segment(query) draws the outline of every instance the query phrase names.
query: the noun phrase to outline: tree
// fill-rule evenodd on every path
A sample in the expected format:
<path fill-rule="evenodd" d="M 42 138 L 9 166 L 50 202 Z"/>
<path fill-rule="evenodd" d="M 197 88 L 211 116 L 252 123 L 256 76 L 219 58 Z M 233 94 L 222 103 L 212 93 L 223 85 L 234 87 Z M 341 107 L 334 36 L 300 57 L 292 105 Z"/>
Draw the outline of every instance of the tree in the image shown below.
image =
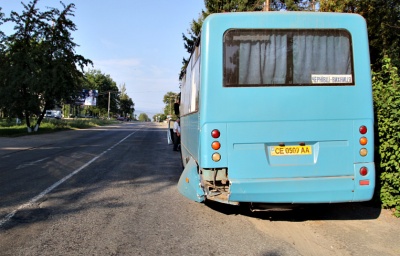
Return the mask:
<path fill-rule="evenodd" d="M 189 54 L 191 54 L 195 47 L 196 42 L 198 42 L 198 39 L 201 31 L 201 27 L 204 19 L 208 16 L 208 13 L 202 11 L 202 13 L 198 20 L 192 20 L 192 22 L 190 25 L 190 30 L 188 30 L 188 35 L 185 35 L 183 32 L 182 35 L 184 43 L 184 47 Z M 183 78 L 187 65 L 189 61 L 189 58 L 183 58 L 181 71 L 179 75 L 179 81 Z"/>
<path fill-rule="evenodd" d="M 0 93 L 2 107 L 6 107 L 9 113 L 20 118 L 25 117 L 27 127 L 29 132 L 33 130 L 37 131 L 47 109 L 53 108 L 55 104 L 59 104 L 75 95 L 81 90 L 80 82 L 83 77 L 83 68 L 93 62 L 75 53 L 76 44 L 71 36 L 71 32 L 76 31 L 76 25 L 68 18 L 73 15 L 75 4 L 64 5 L 62 2 L 63 10 L 52 8 L 44 12 L 39 11 L 36 7 L 38 0 L 33 0 L 28 5 L 22 4 L 24 8 L 21 14 L 11 11 L 10 18 L 2 19 L 7 22 L 15 23 L 15 33 L 9 36 L 4 36 L 0 43 L 2 50 L 0 56 Z M 31 119 L 34 115 L 38 117 L 36 125 L 31 126 Z"/>
<path fill-rule="evenodd" d="M 125 84 L 124 84 L 120 86 L 120 112 L 121 116 L 133 118 L 135 109 L 134 108 L 134 104 L 132 99 L 128 96 L 126 92 L 126 88 Z"/>
<path fill-rule="evenodd" d="M 391 63 L 396 67 L 400 67 L 400 2 L 396 0 L 368 0 L 364 1 L 356 0 L 320 0 L 320 11 L 333 12 L 358 13 L 364 17 L 367 20 L 370 49 L 371 62 L 374 70 L 381 70 L 381 64 L 385 56 L 387 56 L 391 59 Z"/>
<path fill-rule="evenodd" d="M 233 12 L 238 12 L 255 11 L 259 11 L 263 10 L 264 5 L 265 1 L 263 0 L 209 0 L 205 0 L 205 6 L 207 10 L 208 13 L 212 13 Z"/>
<path fill-rule="evenodd" d="M 164 96 L 163 101 L 165 104 L 164 110 L 164 114 L 167 116 L 170 115 L 175 118 L 176 118 L 176 116 L 174 112 L 174 104 L 177 100 L 178 94 L 173 92 L 167 92 Z"/>
<path fill-rule="evenodd" d="M 159 113 L 157 115 L 156 113 L 153 117 L 153 120 L 156 122 L 162 122 L 167 119 L 167 116 L 165 114 Z"/>
<path fill-rule="evenodd" d="M 99 114 L 103 116 L 108 116 L 108 106 L 110 102 L 110 113 L 118 113 L 119 109 L 120 100 L 119 95 L 120 93 L 117 86 L 116 82 L 107 74 L 107 75 L 98 70 L 93 69 L 88 71 L 85 75 L 84 79 L 82 80 L 82 84 L 85 89 L 93 89 L 98 90 L 99 94 L 97 101 L 97 105 L 95 108 L 99 109 Z"/>
<path fill-rule="evenodd" d="M 0 60 L 1 60 L 5 58 L 4 54 L 6 53 L 4 51 L 5 45 L 3 44 L 5 35 L 0 29 Z M 0 103 L 0 117 L 8 116 L 8 111 L 4 104 L 1 103 L 1 100 Z M 3 23 L 4 18 L 4 13 L 2 13 L 2 9 L 0 6 L 0 27 L 4 22 Z M 2 91 L 0 86 L 0 96 L 2 92 Z M 0 64 L 1 66 L 1 62 Z"/>
<path fill-rule="evenodd" d="M 279 11 L 283 10 L 288 11 L 313 11 L 317 8 L 316 7 L 318 1 L 316 0 L 271 0 L 270 3 L 270 10 L 275 11 Z"/>
<path fill-rule="evenodd" d="M 147 114 L 146 113 L 142 113 L 139 115 L 139 119 L 137 120 L 144 122 L 146 122 L 151 121 Z"/>
<path fill-rule="evenodd" d="M 0 27 L 4 22 L 3 23 L 4 18 L 4 13 L 2 13 L 2 9 L 0 6 Z M 3 42 L 5 36 L 4 31 L 3 33 L 0 29 L 0 42 Z M 4 48 L 4 45 L 2 44 L 0 44 L 0 52 L 3 52 Z"/>

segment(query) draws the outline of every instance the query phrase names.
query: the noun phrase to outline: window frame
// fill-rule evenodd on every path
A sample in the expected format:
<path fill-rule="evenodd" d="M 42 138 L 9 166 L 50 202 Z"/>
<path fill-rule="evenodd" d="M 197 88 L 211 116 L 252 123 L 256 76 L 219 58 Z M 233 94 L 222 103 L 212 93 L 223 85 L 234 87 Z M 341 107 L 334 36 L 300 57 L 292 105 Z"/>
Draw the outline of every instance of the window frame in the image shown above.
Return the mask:
<path fill-rule="evenodd" d="M 353 45 L 352 42 L 352 35 L 347 29 L 341 28 L 337 28 L 317 29 L 313 28 L 295 29 L 254 29 L 232 28 L 225 31 L 223 35 L 223 61 L 222 66 L 223 78 L 223 87 L 268 87 L 291 86 L 354 86 L 355 84 Z M 232 53 L 229 57 L 227 54 L 227 42 L 228 36 L 234 37 L 238 35 L 228 35 L 233 32 L 238 34 L 242 31 L 242 36 L 250 38 L 249 34 L 254 33 L 252 35 L 260 38 L 276 34 L 288 35 L 289 39 L 287 43 L 287 63 L 291 63 L 286 66 L 287 72 L 291 72 L 290 77 L 293 81 L 294 66 L 293 53 L 294 53 L 293 44 L 293 40 L 294 36 L 303 35 L 330 35 L 335 34 L 348 39 L 348 52 L 350 73 L 345 74 L 312 74 L 312 70 L 310 71 L 311 75 L 309 83 L 305 82 L 298 83 L 288 82 L 288 78 L 284 83 L 277 83 L 241 84 L 239 81 L 239 67 L 235 67 L 236 75 L 237 76 L 236 83 L 233 83 L 227 80 L 227 59 L 234 56 Z M 351 82 L 343 82 L 337 83 L 333 82 L 325 83 L 312 83 L 312 75 L 320 76 L 327 79 L 329 75 L 336 79 L 342 77 L 349 80 L 351 75 Z M 263 32 L 258 35 L 255 34 L 260 31 Z M 313 81 L 318 82 L 317 78 Z M 236 65 L 231 63 L 228 65 Z"/>

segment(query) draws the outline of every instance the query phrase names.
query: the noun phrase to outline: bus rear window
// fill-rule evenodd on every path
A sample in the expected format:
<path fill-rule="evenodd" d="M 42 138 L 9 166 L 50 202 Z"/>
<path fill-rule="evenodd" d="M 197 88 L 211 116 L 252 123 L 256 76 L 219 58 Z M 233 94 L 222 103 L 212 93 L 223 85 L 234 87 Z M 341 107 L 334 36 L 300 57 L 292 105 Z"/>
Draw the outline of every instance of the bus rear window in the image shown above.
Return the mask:
<path fill-rule="evenodd" d="M 224 33 L 224 87 L 266 86 L 311 86 L 354 85 L 354 77 L 350 33 L 343 29 L 298 29 L 294 30 L 270 29 L 231 29 Z"/>

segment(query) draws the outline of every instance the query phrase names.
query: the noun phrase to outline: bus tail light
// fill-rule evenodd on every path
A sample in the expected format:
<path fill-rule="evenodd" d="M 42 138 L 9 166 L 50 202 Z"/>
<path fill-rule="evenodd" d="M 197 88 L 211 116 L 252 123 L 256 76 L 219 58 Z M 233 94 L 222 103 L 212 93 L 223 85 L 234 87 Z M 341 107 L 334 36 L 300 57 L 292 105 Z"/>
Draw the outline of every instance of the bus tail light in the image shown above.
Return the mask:
<path fill-rule="evenodd" d="M 221 145 L 219 141 L 216 140 L 211 143 L 211 148 L 214 150 L 219 150 L 221 147 Z M 211 137 L 215 139 L 218 139 L 220 136 L 221 135 L 219 130 L 217 129 L 213 129 L 211 132 Z M 221 160 L 221 156 L 220 153 L 216 152 L 214 153 L 213 153 L 211 157 L 214 162 L 217 162 Z"/>
<path fill-rule="evenodd" d="M 212 129 L 211 136 L 216 139 L 220 137 L 220 131 L 216 129 L 214 129 L 213 131 Z"/>
<path fill-rule="evenodd" d="M 368 139 L 365 137 L 361 137 L 359 141 L 361 145 L 366 145 L 368 143 Z"/>
<path fill-rule="evenodd" d="M 212 156 L 212 160 L 216 162 L 220 161 L 221 159 L 221 155 L 218 153 L 214 153 Z"/>
<path fill-rule="evenodd" d="M 364 157 L 368 154 L 368 150 L 366 148 L 362 148 L 360 151 L 360 155 L 363 157 Z"/>
<path fill-rule="evenodd" d="M 221 146 L 220 142 L 216 141 L 214 141 L 211 146 L 214 150 L 219 150 Z"/>
<path fill-rule="evenodd" d="M 359 132 L 362 134 L 366 134 L 367 132 L 367 127 L 363 125 L 361 127 L 360 125 Z"/>
<path fill-rule="evenodd" d="M 368 173 L 368 168 L 364 166 L 362 167 L 361 167 L 359 171 L 362 176 L 366 176 Z"/>
<path fill-rule="evenodd" d="M 360 168 L 359 172 L 362 177 L 366 176 L 367 174 L 368 176 L 368 168 L 364 166 Z M 370 180 L 366 179 L 367 180 L 360 180 L 359 183 L 360 186 L 369 186 L 370 184 Z"/>
<path fill-rule="evenodd" d="M 368 131 L 367 127 L 364 125 L 363 125 L 359 127 L 359 131 L 361 135 L 365 135 Z M 368 139 L 364 136 L 362 136 L 359 140 L 360 145 L 365 146 L 367 145 L 368 141 Z M 365 148 L 361 148 L 359 152 L 360 156 L 364 157 L 368 155 L 368 150 Z"/>

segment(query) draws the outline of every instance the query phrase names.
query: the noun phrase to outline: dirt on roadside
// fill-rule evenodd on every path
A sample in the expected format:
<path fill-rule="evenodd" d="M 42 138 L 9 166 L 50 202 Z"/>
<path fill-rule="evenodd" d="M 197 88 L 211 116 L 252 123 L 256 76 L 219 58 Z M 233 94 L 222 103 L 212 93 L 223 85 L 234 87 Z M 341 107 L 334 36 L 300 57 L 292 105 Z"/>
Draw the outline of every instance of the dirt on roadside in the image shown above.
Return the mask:
<path fill-rule="evenodd" d="M 379 256 L 386 255 L 400 256 L 400 219 L 396 218 L 390 210 L 382 210 L 378 207 L 360 203 L 350 204 L 336 204 L 320 206 L 311 206 L 286 212 L 270 212 L 256 213 L 249 220 L 255 227 L 261 231 L 279 238 L 291 244 L 303 255 L 375 255 Z"/>

